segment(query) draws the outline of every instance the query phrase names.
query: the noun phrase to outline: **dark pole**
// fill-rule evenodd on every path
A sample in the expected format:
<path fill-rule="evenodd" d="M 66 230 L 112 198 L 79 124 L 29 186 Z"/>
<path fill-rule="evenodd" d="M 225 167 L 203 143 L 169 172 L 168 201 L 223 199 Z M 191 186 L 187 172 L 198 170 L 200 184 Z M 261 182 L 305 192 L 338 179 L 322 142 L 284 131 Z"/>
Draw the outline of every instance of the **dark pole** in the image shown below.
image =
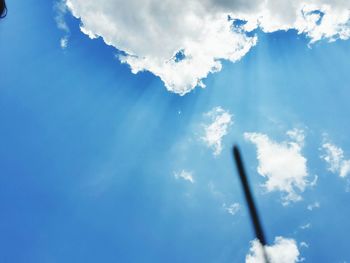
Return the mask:
<path fill-rule="evenodd" d="M 266 263 L 269 263 L 268 257 L 265 248 L 266 244 L 267 245 L 265 237 L 259 217 L 258 213 L 249 185 L 248 178 L 247 178 L 240 152 L 237 146 L 234 146 L 233 150 L 234 158 L 236 163 L 237 169 L 240 179 L 244 192 L 245 197 L 249 210 L 250 215 L 254 229 L 256 237 L 259 241 L 262 246 L 264 256 L 265 260 Z"/>
<path fill-rule="evenodd" d="M 0 0 L 0 19 L 5 17 L 7 13 L 7 9 L 6 5 L 5 0 Z"/>

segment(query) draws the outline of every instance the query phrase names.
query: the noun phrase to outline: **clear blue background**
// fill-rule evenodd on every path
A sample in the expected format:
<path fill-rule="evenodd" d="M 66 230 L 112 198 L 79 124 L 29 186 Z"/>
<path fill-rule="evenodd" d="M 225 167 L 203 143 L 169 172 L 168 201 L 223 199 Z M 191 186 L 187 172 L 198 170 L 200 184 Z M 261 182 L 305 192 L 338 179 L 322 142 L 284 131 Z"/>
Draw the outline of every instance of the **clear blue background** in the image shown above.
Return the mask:
<path fill-rule="evenodd" d="M 309 243 L 309 248 L 300 248 L 301 255 L 309 262 L 341 262 L 350 260 L 348 236 L 350 225 L 349 195 L 346 191 L 346 180 L 328 172 L 318 150 L 324 132 L 350 156 L 349 123 L 350 73 L 350 41 L 321 42 L 308 48 L 308 40 L 292 31 L 269 34 L 259 33 L 259 43 L 239 63 L 225 63 L 222 72 L 209 76 L 205 81 L 207 89 L 198 89 L 183 97 L 167 92 L 160 80 L 147 72 L 133 75 L 127 65 L 120 64 L 114 56 L 117 51 L 103 43 L 101 39 L 91 40 L 79 31 L 79 21 L 69 16 L 67 21 L 72 31 L 68 48 L 62 51 L 58 43 L 63 34 L 55 25 L 52 1 L 36 0 L 18 1 L 9 1 L 9 15 L 0 25 L 0 263 L 82 262 L 243 262 L 253 236 L 245 207 L 234 217 L 222 208 L 222 203 L 244 202 L 230 152 L 233 142 L 241 145 L 270 242 L 278 235 Z M 304 129 L 307 136 L 304 151 L 311 176 L 319 175 L 318 186 L 306 190 L 302 201 L 283 208 L 278 193 L 266 194 L 259 186 L 264 180 L 256 172 L 257 162 L 254 146 L 243 141 L 243 133 L 248 131 L 265 133 L 277 140 L 284 140 L 286 130 L 297 127 Z M 224 150 L 218 158 L 197 139 L 204 113 L 219 105 L 234 114 L 234 125 L 224 140 Z M 174 179 L 173 171 L 193 170 L 196 184 Z M 310 211 L 305 208 L 316 201 L 320 202 L 321 208 Z M 311 229 L 301 230 L 300 226 L 308 223 L 312 224 Z"/>

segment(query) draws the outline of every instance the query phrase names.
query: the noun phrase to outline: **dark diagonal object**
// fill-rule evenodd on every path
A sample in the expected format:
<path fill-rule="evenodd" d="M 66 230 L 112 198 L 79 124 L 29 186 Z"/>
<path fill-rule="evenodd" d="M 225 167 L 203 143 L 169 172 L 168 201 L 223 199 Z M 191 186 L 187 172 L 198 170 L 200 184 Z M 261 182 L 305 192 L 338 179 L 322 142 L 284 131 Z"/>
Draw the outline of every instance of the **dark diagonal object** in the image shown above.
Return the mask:
<path fill-rule="evenodd" d="M 7 9 L 6 5 L 5 0 L 0 0 L 0 19 L 5 17 L 7 13 Z"/>
<path fill-rule="evenodd" d="M 266 263 L 270 263 L 269 262 L 265 248 L 267 244 L 262 226 L 260 222 L 259 216 L 254 200 L 252 193 L 249 186 L 248 178 L 247 178 L 240 152 L 237 146 L 234 146 L 233 151 L 234 157 L 236 164 L 241 183 L 243 188 L 245 197 L 249 210 L 250 215 L 254 229 L 256 237 L 259 240 L 262 247 L 265 260 Z"/>

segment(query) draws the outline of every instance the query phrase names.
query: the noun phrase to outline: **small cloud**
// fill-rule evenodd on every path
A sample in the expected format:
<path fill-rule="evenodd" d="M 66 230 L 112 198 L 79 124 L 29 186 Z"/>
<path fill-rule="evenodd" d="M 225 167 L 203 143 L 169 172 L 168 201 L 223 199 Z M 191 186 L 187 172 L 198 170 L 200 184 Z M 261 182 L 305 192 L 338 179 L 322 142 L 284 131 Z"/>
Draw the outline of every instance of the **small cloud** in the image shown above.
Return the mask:
<path fill-rule="evenodd" d="M 302 154 L 302 149 L 304 145 L 304 134 L 302 130 L 295 129 L 287 132 L 287 136 L 291 139 L 279 143 L 269 138 L 267 135 L 259 133 L 245 133 L 244 135 L 245 139 L 255 144 L 257 149 L 257 158 L 259 162 L 257 172 L 262 176 L 267 179 L 264 186 L 268 192 L 276 191 L 280 191 L 286 194 L 283 198 L 283 204 L 286 205 L 290 202 L 295 202 L 302 199 L 300 193 L 304 191 L 306 187 L 315 184 L 317 180 L 317 176 L 311 184 L 308 180 L 307 159 Z"/>
<path fill-rule="evenodd" d="M 300 241 L 300 247 L 308 248 L 309 246 L 306 242 L 302 241 L 301 243 Z"/>
<path fill-rule="evenodd" d="M 301 225 L 300 228 L 301 229 L 303 230 L 308 229 L 311 227 L 311 223 L 306 223 L 308 224 Z"/>
<path fill-rule="evenodd" d="M 62 49 L 65 49 L 68 45 L 69 40 L 70 30 L 65 20 L 65 17 L 68 11 L 66 0 L 58 0 L 54 5 L 54 9 L 56 13 L 55 20 L 57 27 L 64 32 L 64 36 L 60 39 L 60 45 Z"/>
<path fill-rule="evenodd" d="M 322 144 L 321 149 L 324 153 L 319 157 L 322 159 L 327 163 L 328 167 L 327 169 L 331 172 L 335 174 L 339 174 L 339 176 L 343 178 L 349 175 L 350 173 L 350 159 L 345 159 L 343 150 L 339 147 L 333 144 L 325 139 L 325 142 Z"/>
<path fill-rule="evenodd" d="M 280 236 L 275 238 L 273 246 L 265 246 L 266 252 L 268 256 L 270 263 L 295 263 L 299 261 L 299 257 L 300 253 L 298 249 L 296 241 L 292 239 L 281 237 Z M 259 241 L 255 240 L 251 242 L 250 250 L 245 260 L 246 263 L 260 263 L 265 262 L 262 250 Z"/>
<path fill-rule="evenodd" d="M 307 209 L 311 211 L 317 208 L 320 208 L 320 203 L 318 202 L 314 202 L 313 204 L 309 204 L 307 207 Z"/>
<path fill-rule="evenodd" d="M 183 179 L 183 180 L 191 182 L 192 184 L 195 183 L 195 180 L 194 180 L 192 172 L 186 171 L 187 170 L 183 170 L 180 172 L 174 172 L 174 177 L 177 179 Z"/>
<path fill-rule="evenodd" d="M 62 49 L 63 49 L 67 48 L 68 44 L 68 37 L 66 36 L 64 37 L 62 37 L 60 41 L 60 45 Z"/>
<path fill-rule="evenodd" d="M 214 156 L 218 156 L 222 150 L 222 139 L 228 132 L 229 127 L 233 124 L 232 115 L 227 111 L 226 111 L 220 107 L 215 107 L 209 112 L 204 115 L 209 119 L 209 124 L 204 124 L 204 136 L 201 138 L 209 148 L 212 148 L 214 152 L 213 151 Z"/>
<path fill-rule="evenodd" d="M 234 215 L 238 213 L 238 212 L 241 208 L 240 204 L 239 203 L 235 203 L 228 205 L 227 206 L 225 202 L 223 205 L 223 207 L 229 214 Z"/>
<path fill-rule="evenodd" d="M 312 187 L 316 186 L 318 179 L 318 175 L 315 175 L 314 179 L 309 183 L 310 187 Z"/>

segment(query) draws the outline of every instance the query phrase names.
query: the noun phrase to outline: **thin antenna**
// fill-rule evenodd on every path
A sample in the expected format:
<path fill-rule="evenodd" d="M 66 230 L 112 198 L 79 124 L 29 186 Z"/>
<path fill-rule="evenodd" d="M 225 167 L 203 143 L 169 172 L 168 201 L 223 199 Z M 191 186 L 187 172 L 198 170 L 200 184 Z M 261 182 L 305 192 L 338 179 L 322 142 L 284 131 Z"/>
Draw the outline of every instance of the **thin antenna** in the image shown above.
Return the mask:
<path fill-rule="evenodd" d="M 255 205 L 254 199 L 249 186 L 248 178 L 247 178 L 240 152 L 237 146 L 234 146 L 233 149 L 234 158 L 236 163 L 237 169 L 242 185 L 244 192 L 245 197 L 249 210 L 250 215 L 254 229 L 256 237 L 259 241 L 262 246 L 263 253 L 264 257 L 266 263 L 269 263 L 269 260 L 266 251 L 265 247 L 267 244 L 262 226 L 260 222 L 259 215 L 257 209 Z"/>

